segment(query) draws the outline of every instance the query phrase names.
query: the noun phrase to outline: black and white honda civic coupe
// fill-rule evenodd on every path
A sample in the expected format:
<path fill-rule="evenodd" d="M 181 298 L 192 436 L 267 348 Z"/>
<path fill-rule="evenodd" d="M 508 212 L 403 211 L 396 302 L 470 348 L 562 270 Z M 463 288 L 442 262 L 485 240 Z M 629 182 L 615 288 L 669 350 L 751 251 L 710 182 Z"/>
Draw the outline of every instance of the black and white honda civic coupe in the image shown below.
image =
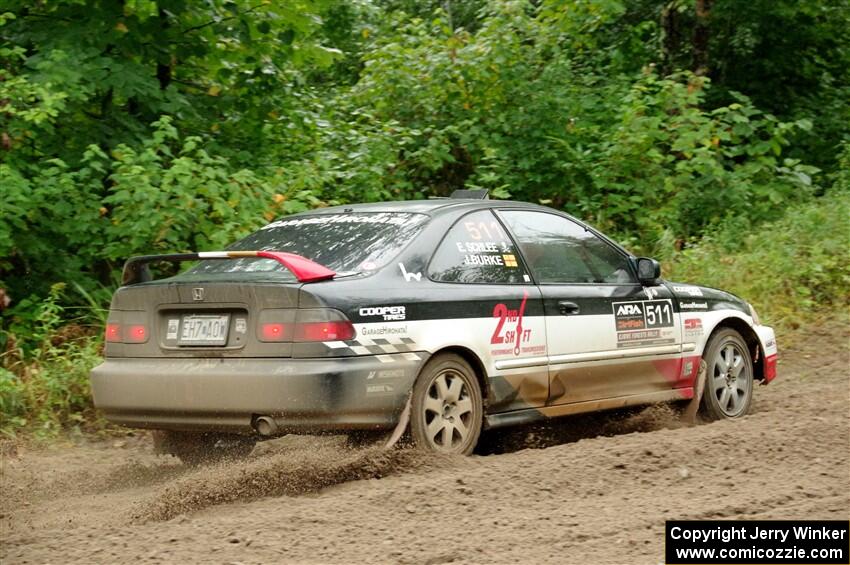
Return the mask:
<path fill-rule="evenodd" d="M 189 461 L 216 452 L 248 451 L 258 437 L 292 433 L 341 432 L 355 436 L 407 427 L 414 444 L 442 451 L 471 453 L 482 429 L 611 408 L 700 397 L 704 419 L 738 418 L 749 412 L 755 380 L 767 382 L 776 376 L 777 346 L 772 328 L 761 325 L 751 304 L 725 291 L 664 281 L 656 260 L 634 256 L 586 224 L 553 209 L 525 203 L 466 198 L 337 206 L 285 217 L 236 242 L 228 251 L 137 257 L 126 262 L 124 285 L 114 294 L 106 330 L 105 361 L 91 372 L 94 401 L 109 420 L 126 426 L 155 429 L 161 447 Z M 152 281 L 150 262 L 201 260 L 178 276 Z"/>

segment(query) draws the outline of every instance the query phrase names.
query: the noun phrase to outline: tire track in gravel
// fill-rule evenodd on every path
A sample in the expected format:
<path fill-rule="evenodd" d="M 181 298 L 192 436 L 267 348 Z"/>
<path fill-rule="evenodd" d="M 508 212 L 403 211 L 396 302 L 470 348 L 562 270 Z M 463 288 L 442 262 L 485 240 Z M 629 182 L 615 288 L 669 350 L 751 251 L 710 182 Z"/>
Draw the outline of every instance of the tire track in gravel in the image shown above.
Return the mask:
<path fill-rule="evenodd" d="M 260 445 L 248 461 L 201 469 L 186 469 L 170 457 L 155 456 L 146 443 L 131 438 L 120 449 L 98 443 L 22 453 L 3 461 L 0 559 L 4 563 L 112 563 L 279 562 L 308 563 L 658 563 L 662 558 L 665 519 L 723 519 L 849 518 L 850 512 L 850 353 L 846 321 L 801 331 L 794 348 L 783 352 L 779 379 L 767 387 L 757 387 L 753 414 L 743 419 L 684 428 L 674 408 L 658 407 L 626 413 L 567 418 L 557 426 L 530 427 L 510 432 L 490 456 L 438 460 L 411 452 L 347 451 L 337 438 L 284 438 Z"/>

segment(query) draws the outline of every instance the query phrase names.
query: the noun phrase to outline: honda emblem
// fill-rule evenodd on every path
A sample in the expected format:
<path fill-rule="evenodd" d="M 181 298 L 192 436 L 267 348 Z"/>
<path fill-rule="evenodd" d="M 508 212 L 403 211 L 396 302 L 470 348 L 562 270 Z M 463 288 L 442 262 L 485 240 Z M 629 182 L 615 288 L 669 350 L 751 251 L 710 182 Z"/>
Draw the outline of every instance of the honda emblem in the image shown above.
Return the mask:
<path fill-rule="evenodd" d="M 204 299 L 204 288 L 193 288 L 192 290 L 192 294 L 193 300 L 198 301 L 203 301 Z"/>

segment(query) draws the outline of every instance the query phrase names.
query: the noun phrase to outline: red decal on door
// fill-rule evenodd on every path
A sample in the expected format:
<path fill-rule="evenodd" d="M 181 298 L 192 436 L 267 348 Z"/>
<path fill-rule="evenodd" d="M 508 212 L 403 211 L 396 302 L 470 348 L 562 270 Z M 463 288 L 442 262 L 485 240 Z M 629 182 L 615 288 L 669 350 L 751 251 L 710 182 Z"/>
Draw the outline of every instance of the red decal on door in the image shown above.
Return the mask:
<path fill-rule="evenodd" d="M 493 316 L 499 318 L 497 325 L 491 339 L 491 344 L 500 344 L 504 343 L 504 337 L 500 334 L 505 323 L 508 313 L 507 306 L 501 302 L 494 307 Z"/>
<path fill-rule="evenodd" d="M 523 334 L 522 323 L 524 312 L 527 300 L 528 293 L 524 289 L 524 295 L 520 307 L 518 317 L 517 327 L 516 332 L 516 342 L 514 350 L 514 355 L 518 356 L 520 352 L 520 342 L 522 338 Z"/>
<path fill-rule="evenodd" d="M 510 310 L 504 302 L 496 304 L 493 311 L 493 317 L 498 319 L 496 327 L 491 337 L 491 344 L 497 345 L 510 344 L 514 345 L 513 349 L 500 349 L 498 354 L 510 354 L 512 351 L 515 356 L 518 356 L 521 350 L 521 343 L 530 341 L 532 332 L 529 328 L 524 330 L 522 324 L 527 301 L 528 293 L 524 290 L 524 294 L 518 310 Z M 506 322 L 516 322 L 515 329 L 505 329 Z"/>

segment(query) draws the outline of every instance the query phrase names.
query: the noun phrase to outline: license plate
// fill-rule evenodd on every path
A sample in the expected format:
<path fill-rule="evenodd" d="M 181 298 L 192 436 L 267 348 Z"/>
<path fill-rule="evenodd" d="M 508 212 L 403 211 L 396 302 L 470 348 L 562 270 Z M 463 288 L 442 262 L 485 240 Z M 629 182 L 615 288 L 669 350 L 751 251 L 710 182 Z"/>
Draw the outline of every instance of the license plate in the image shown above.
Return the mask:
<path fill-rule="evenodd" d="M 229 318 L 229 314 L 223 315 L 186 315 L 182 316 L 180 331 L 178 339 L 178 345 L 195 345 L 222 346 L 226 344 L 228 332 Z"/>

